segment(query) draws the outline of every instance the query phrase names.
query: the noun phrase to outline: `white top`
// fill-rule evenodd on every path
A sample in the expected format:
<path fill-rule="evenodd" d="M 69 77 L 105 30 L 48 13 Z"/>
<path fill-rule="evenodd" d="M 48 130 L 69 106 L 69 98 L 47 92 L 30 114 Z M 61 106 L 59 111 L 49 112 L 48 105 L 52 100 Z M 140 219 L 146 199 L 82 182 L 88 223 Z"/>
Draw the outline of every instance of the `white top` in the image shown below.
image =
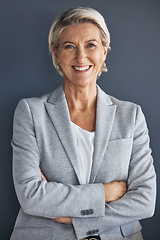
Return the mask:
<path fill-rule="evenodd" d="M 80 184 L 88 184 L 89 182 L 91 171 L 93 156 L 94 146 L 94 142 L 95 132 L 90 132 L 86 130 L 83 129 L 77 125 L 72 122 L 71 121 L 76 146 L 77 150 L 78 159 L 80 168 L 81 179 L 80 180 Z"/>

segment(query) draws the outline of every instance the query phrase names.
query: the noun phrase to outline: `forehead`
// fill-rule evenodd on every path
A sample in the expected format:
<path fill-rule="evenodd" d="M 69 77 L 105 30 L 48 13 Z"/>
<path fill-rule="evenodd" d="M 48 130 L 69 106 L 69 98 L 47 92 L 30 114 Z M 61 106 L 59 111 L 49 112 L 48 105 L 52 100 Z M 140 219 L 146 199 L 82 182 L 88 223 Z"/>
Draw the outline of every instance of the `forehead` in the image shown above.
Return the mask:
<path fill-rule="evenodd" d="M 91 39 L 94 39 L 98 41 L 101 41 L 100 35 L 100 31 L 98 27 L 95 25 L 91 23 L 86 23 L 82 24 L 74 24 L 65 28 L 62 32 L 60 36 L 59 41 L 61 43 L 67 41 L 87 41 Z"/>

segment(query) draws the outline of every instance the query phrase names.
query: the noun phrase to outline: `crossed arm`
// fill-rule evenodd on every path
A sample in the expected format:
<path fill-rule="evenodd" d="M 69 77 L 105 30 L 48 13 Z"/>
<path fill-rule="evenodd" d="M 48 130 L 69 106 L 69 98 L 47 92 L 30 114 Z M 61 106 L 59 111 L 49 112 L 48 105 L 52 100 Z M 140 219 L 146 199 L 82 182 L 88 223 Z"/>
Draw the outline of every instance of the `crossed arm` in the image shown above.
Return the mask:
<path fill-rule="evenodd" d="M 105 203 L 115 201 L 121 198 L 127 191 L 127 186 L 126 182 L 122 181 L 118 182 L 116 181 L 114 181 L 109 183 L 105 183 L 103 184 L 105 195 Z M 52 220 L 60 223 L 71 224 L 72 224 L 72 221 L 70 217 L 60 217 L 56 218 L 53 218 Z M 40 169 L 41 173 L 41 176 L 42 180 L 46 180 L 47 181 L 46 177 L 44 175 Z"/>

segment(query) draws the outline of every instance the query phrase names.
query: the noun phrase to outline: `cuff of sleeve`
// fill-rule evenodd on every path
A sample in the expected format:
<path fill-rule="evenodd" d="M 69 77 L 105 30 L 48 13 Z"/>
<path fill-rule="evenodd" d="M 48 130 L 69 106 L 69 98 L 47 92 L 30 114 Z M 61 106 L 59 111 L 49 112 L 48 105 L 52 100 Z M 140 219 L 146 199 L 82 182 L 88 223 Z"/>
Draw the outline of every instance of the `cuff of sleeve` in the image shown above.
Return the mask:
<path fill-rule="evenodd" d="M 83 199 L 79 206 L 79 216 L 75 216 L 77 217 L 88 218 L 100 217 L 105 216 L 105 194 L 103 184 L 99 183 L 101 184 L 94 184 L 88 185 L 89 189 L 89 191 L 86 191 L 86 195 L 82 197 L 84 198 Z M 86 184 L 85 187 L 87 187 Z"/>
<path fill-rule="evenodd" d="M 98 217 L 100 218 L 86 218 L 88 219 L 80 218 L 72 218 L 72 222 L 73 226 L 76 236 L 76 238 L 80 240 L 81 239 L 85 239 L 88 235 L 92 235 L 94 233 L 99 234 L 102 230 L 103 229 L 99 229 L 98 226 L 102 226 L 103 224 L 102 217 Z"/>
<path fill-rule="evenodd" d="M 93 198 L 93 201 L 91 201 L 90 209 L 87 210 L 83 209 L 81 211 L 81 216 L 83 217 L 74 217 L 72 218 L 72 222 L 75 232 L 77 239 L 82 239 L 86 237 L 92 231 L 93 233 L 93 230 L 97 232 L 98 234 L 99 230 L 100 229 L 95 229 L 96 224 L 97 225 L 98 222 L 102 221 L 102 218 L 100 218 L 105 216 L 105 194 L 103 184 L 93 184 L 94 187 L 97 187 L 92 189 L 93 190 L 90 195 L 90 198 Z M 88 214 L 88 211 L 92 212 L 90 213 L 92 214 Z M 98 224 L 98 225 L 102 225 L 100 224 Z M 96 188 L 96 193 L 95 191 Z"/>

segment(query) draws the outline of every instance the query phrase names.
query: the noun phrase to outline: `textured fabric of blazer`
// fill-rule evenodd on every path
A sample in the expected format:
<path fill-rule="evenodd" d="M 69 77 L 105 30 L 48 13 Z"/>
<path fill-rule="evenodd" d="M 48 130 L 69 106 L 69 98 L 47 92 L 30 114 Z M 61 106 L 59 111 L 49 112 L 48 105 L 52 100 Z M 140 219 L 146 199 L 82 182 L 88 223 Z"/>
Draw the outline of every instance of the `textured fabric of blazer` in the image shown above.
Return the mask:
<path fill-rule="evenodd" d="M 149 144 L 148 132 L 145 119 L 140 107 L 138 105 L 128 102 L 120 101 L 106 94 L 97 85 L 98 93 L 97 102 L 96 125 L 94 146 L 93 161 L 89 185 L 80 185 L 79 181 L 80 177 L 80 169 L 78 163 L 75 142 L 73 136 L 69 112 L 64 92 L 62 85 L 52 93 L 38 98 L 21 99 L 15 111 L 14 120 L 12 145 L 13 147 L 13 175 L 14 183 L 18 199 L 21 206 L 11 238 L 11 240 L 70 240 L 83 239 L 88 236 L 99 234 L 102 240 L 115 240 L 126 239 L 139 240 L 143 239 L 141 233 L 141 227 L 139 220 L 153 216 L 154 211 L 156 194 L 155 172 Z M 105 204 L 105 200 L 103 184 L 112 181 L 126 181 L 128 185 L 128 191 L 123 197 L 116 201 Z M 52 219 L 57 217 L 71 217 L 73 224 L 64 224 L 53 221 Z M 42 170 L 48 181 L 42 180 L 39 168 Z"/>

